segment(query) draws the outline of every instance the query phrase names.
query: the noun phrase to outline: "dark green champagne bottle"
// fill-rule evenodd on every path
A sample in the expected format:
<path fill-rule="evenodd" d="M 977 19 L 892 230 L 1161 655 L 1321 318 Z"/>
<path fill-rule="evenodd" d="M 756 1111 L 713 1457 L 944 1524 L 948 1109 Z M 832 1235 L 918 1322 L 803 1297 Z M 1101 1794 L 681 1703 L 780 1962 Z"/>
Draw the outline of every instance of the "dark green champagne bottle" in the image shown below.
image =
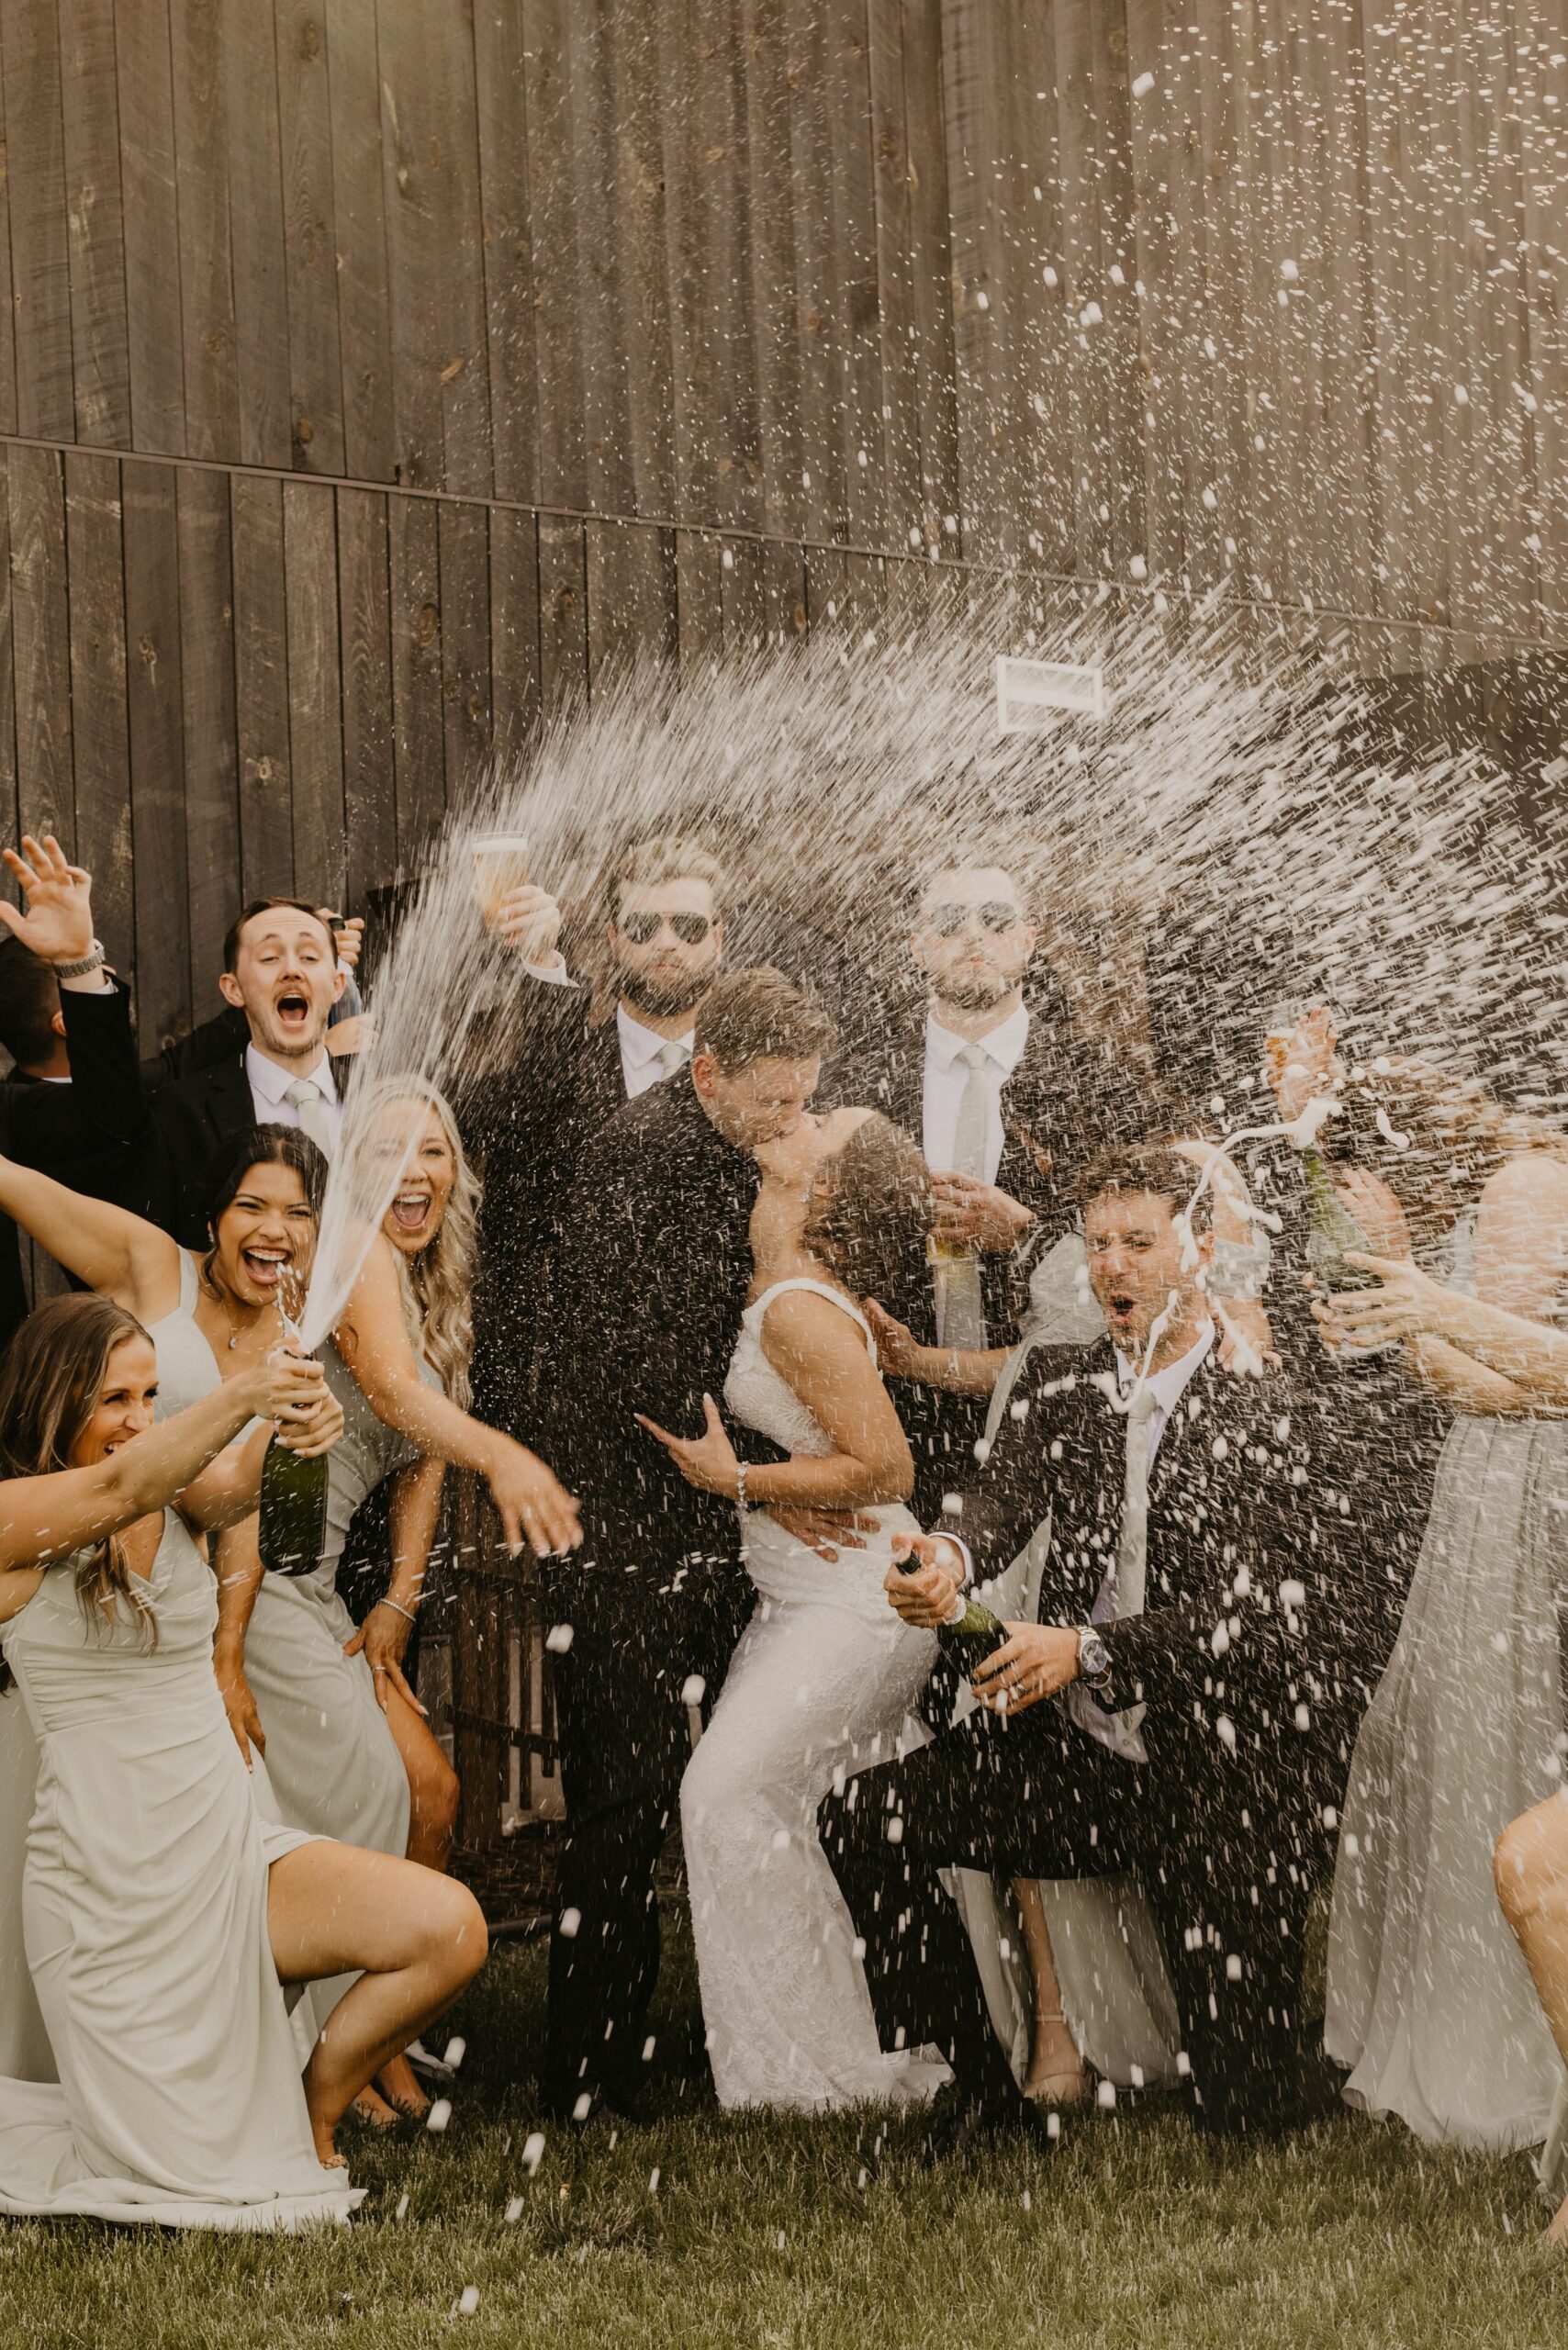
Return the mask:
<path fill-rule="evenodd" d="M 329 1456 L 324 1453 L 307 1459 L 287 1449 L 274 1434 L 264 1458 L 261 1481 L 259 1513 L 259 1551 L 264 1569 L 275 1573 L 298 1576 L 313 1571 L 325 1547 L 329 1483 Z"/>
<path fill-rule="evenodd" d="M 983 1662 L 1008 1640 L 1009 1633 L 993 1613 L 971 1595 L 959 1615 L 937 1627 L 936 1635 L 941 1651 L 961 1678 L 968 1681 Z M 921 1562 L 913 1556 L 900 1563 L 902 1573 L 917 1572 Z"/>
<path fill-rule="evenodd" d="M 1309 1230 L 1306 1247 L 1306 1260 L 1321 1292 L 1348 1292 L 1377 1285 L 1378 1275 L 1346 1262 L 1346 1250 L 1374 1254 L 1366 1233 L 1338 1197 L 1328 1165 L 1316 1147 L 1309 1147 L 1301 1153 L 1302 1169 L 1308 1198 Z"/>

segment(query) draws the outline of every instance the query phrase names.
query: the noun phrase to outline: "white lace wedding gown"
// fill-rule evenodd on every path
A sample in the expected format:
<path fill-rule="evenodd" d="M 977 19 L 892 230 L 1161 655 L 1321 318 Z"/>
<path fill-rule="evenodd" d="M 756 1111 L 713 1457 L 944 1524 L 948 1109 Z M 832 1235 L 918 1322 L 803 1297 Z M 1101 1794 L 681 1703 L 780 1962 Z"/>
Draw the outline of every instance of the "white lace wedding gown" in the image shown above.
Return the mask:
<path fill-rule="evenodd" d="M 0 2078 L 0 2212 L 222 2229 L 284 2229 L 345 2216 L 360 2199 L 345 2173 L 317 2162 L 290 2025 L 270 1945 L 266 1912 L 269 1865 L 310 1839 L 264 1821 L 226 1718 L 211 1665 L 217 1586 L 182 1521 L 169 1511 L 145 1593 L 158 1628 L 154 1643 L 121 1600 L 113 1617 L 83 1615 L 69 1559 L 52 1567 L 2 1638 L 41 1752 L 23 1898 L 28 1958 L 60 2084 Z"/>
<path fill-rule="evenodd" d="M 817 1836 L 817 1807 L 835 1783 L 924 1741 L 906 1716 L 935 1658 L 935 1637 L 902 1626 L 881 1589 L 894 1532 L 919 1530 L 907 1509 L 881 1507 L 867 1547 L 827 1561 L 788 1535 L 761 1509 L 747 1512 L 743 1528 L 745 1562 L 760 1597 L 681 1786 L 682 1827 L 705 2022 L 720 2104 L 804 2109 L 929 2098 L 950 2076 L 929 2052 L 883 2053 L 848 1911 Z M 846 1297 L 821 1282 L 799 1279 L 775 1284 L 746 1312 L 723 1393 L 733 1416 L 798 1455 L 823 1457 L 835 1448 L 763 1352 L 760 1331 L 769 1305 L 788 1291 L 822 1294 L 859 1324 L 875 1360 L 868 1326 Z"/>

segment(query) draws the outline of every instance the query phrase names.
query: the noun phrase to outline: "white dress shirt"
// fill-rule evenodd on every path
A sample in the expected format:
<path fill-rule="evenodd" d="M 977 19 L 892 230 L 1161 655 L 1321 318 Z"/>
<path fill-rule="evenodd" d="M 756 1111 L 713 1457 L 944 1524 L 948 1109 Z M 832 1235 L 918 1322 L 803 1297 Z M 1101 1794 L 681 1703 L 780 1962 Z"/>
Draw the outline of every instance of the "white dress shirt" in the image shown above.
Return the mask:
<path fill-rule="evenodd" d="M 933 1013 L 927 1018 L 923 1103 L 923 1147 L 928 1167 L 937 1171 L 952 1169 L 959 1107 L 970 1071 L 958 1057 L 969 1041 L 941 1024 Z M 987 1182 L 995 1182 L 1004 1141 L 1001 1098 L 1002 1086 L 1020 1062 L 1028 1042 L 1030 1016 L 1026 1007 L 1022 1005 L 978 1042 L 986 1056 L 983 1070 L 989 1097 L 984 1172 Z"/>
<path fill-rule="evenodd" d="M 285 1068 L 259 1051 L 253 1042 L 247 1046 L 244 1063 L 256 1123 L 298 1127 L 300 1122 L 296 1106 L 286 1098 L 286 1090 L 300 1078 L 308 1078 L 319 1088 L 333 1152 L 340 1138 L 342 1105 L 332 1071 L 330 1057 L 323 1047 L 319 1059 L 308 1071 Z"/>
<path fill-rule="evenodd" d="M 631 1016 L 622 1005 L 618 1006 L 616 1017 L 623 1077 L 628 1100 L 635 1099 L 664 1080 L 666 1071 L 659 1057 L 671 1043 L 682 1046 L 689 1061 L 694 1046 L 694 1026 L 677 1038 L 666 1038 Z"/>

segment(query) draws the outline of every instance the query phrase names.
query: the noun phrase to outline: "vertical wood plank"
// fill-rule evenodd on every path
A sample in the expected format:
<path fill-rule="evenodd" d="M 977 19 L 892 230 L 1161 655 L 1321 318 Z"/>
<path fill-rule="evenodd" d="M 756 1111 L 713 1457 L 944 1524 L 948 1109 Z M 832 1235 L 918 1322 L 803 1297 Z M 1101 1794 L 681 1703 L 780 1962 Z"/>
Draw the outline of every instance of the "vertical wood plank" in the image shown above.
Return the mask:
<path fill-rule="evenodd" d="M 293 460 L 297 470 L 339 474 L 344 470 L 343 368 L 340 341 L 338 241 L 336 231 L 327 31 L 320 0 L 275 0 L 275 51 L 281 148 Z"/>
<path fill-rule="evenodd" d="M 722 543 L 715 532 L 689 529 L 677 533 L 677 643 L 679 666 L 686 677 L 694 677 L 719 658 L 724 648 L 722 573 Z"/>
<path fill-rule="evenodd" d="M 56 0 L 0 0 L 0 45 L 6 60 L 6 157 L 15 332 L 17 431 L 26 435 L 69 440 L 75 429 L 70 262 L 68 241 L 60 34 Z"/>
<path fill-rule="evenodd" d="M 279 111 L 278 69 L 272 6 L 253 5 L 223 11 L 224 103 L 231 195 L 230 222 L 239 362 L 240 455 L 246 464 L 289 467 L 295 445 L 290 396 L 291 345 Z"/>
<path fill-rule="evenodd" d="M 583 525 L 575 521 L 542 514 L 539 520 L 540 677 L 543 712 L 547 719 L 564 708 L 586 703 L 588 691 L 587 586 Z"/>
<path fill-rule="evenodd" d="M 242 896 L 293 895 L 295 887 L 282 487 L 277 481 L 235 475 L 230 481 L 236 691 Z"/>
<path fill-rule="evenodd" d="M 144 1048 L 150 1053 L 185 1026 L 192 996 L 186 830 L 187 814 L 178 482 L 175 469 L 137 464 L 123 467 L 127 686 L 129 755 L 129 818 L 135 899 L 137 1005 Z M 205 996 L 212 976 L 204 974 L 203 1012 L 215 1008 Z M 231 872 L 234 845 L 231 835 L 225 847 Z"/>
<path fill-rule="evenodd" d="M 748 179 L 750 303 L 755 355 L 762 489 L 761 527 L 770 532 L 799 533 L 802 529 L 801 355 L 795 296 L 797 264 L 792 177 L 790 81 L 791 51 L 786 18 L 786 0 L 741 0 L 740 19 L 745 62 L 745 159 Z"/>
<path fill-rule="evenodd" d="M 479 180 L 487 338 L 487 371 L 494 440 L 495 494 L 507 499 L 530 500 L 539 498 L 537 351 L 535 338 L 527 110 L 523 100 L 529 69 L 524 9 L 487 6 L 482 3 L 473 10 Z"/>
<path fill-rule="evenodd" d="M 18 813 L 20 829 L 38 834 L 52 830 L 70 850 L 75 838 L 65 530 L 61 458 L 54 452 L 16 446 L 9 452 L 8 478 Z"/>
<path fill-rule="evenodd" d="M 77 858 L 92 874 L 95 924 L 117 968 L 129 972 L 136 962 L 130 822 L 131 777 L 127 728 L 126 629 L 120 464 L 114 456 L 73 453 L 64 460 L 73 767 Z"/>
<path fill-rule="evenodd" d="M 198 457 L 233 460 L 241 451 L 238 348 L 230 237 L 230 186 L 219 17 L 201 0 L 169 0 L 179 249 L 186 453 Z"/>
<path fill-rule="evenodd" d="M 395 459 L 391 337 L 385 205 L 382 108 L 375 10 L 363 0 L 326 0 L 333 215 L 336 244 L 344 470 L 356 478 L 390 481 Z"/>
<path fill-rule="evenodd" d="M 833 167 L 827 109 L 825 34 L 812 0 L 785 0 L 790 150 L 790 187 L 794 216 L 796 335 L 800 352 L 801 535 L 820 540 L 843 539 L 846 506 L 838 413 L 840 346 L 830 226 L 822 196 Z"/>
<path fill-rule="evenodd" d="M 591 521 L 585 525 L 589 678 L 595 687 L 644 653 L 673 659 L 678 644 L 677 564 L 671 533 L 645 526 L 611 521 Z M 719 619 L 719 603 L 714 595 L 714 618 Z"/>
<path fill-rule="evenodd" d="M 923 509 L 918 357 L 914 309 L 910 162 L 903 68 L 903 8 L 901 0 L 869 0 L 867 14 L 868 42 L 870 136 L 874 172 L 876 263 L 879 341 L 879 362 L 883 395 L 883 439 L 888 511 L 905 531 Z"/>
<path fill-rule="evenodd" d="M 76 440 L 91 444 L 124 446 L 130 429 L 126 269 L 113 0 L 60 0 L 66 218 L 68 222 Z"/>
<path fill-rule="evenodd" d="M 921 459 L 922 528 L 927 547 L 945 542 L 946 518 L 957 520 L 959 505 L 953 310 L 954 277 L 946 132 L 941 12 L 907 0 L 902 9 L 905 113 L 910 192 L 911 275 Z"/>
<path fill-rule="evenodd" d="M 368 890 L 392 880 L 398 862 L 392 693 L 387 499 L 365 491 L 343 490 L 338 494 L 339 621 L 342 677 L 343 778 L 348 851 L 346 890 L 350 912 L 362 910 Z"/>
<path fill-rule="evenodd" d="M 115 12 L 114 31 L 118 106 L 118 136 L 124 223 L 130 431 L 136 448 L 178 455 L 185 451 L 185 413 L 180 274 L 180 243 L 169 0 L 139 0 L 136 7 Z"/>
<path fill-rule="evenodd" d="M 461 0 L 431 0 L 420 9 L 384 0 L 378 10 L 390 292 L 392 304 L 398 478 L 412 485 L 489 494 L 493 482 L 471 13 Z"/>
<path fill-rule="evenodd" d="M 538 520 L 532 514 L 496 509 L 489 519 L 492 720 L 497 759 L 502 766 L 520 755 L 541 714 Z"/>
<path fill-rule="evenodd" d="M 670 517 L 677 509 L 672 340 L 655 11 L 622 7 L 606 27 L 606 86 L 614 149 L 615 227 L 619 252 L 616 364 L 625 379 L 628 512 Z"/>
<path fill-rule="evenodd" d="M 9 480 L 10 452 L 0 445 L 0 823 L 6 827 L 7 840 L 16 841 L 21 830 L 17 803 L 17 753 L 16 711 L 14 606 L 11 544 Z"/>
<path fill-rule="evenodd" d="M 411 870 L 422 856 L 446 807 L 442 679 L 442 628 L 437 508 L 431 500 L 396 497 L 389 500 L 389 563 L 398 858 L 401 870 Z"/>
<path fill-rule="evenodd" d="M 965 553 L 991 557 L 1002 543 L 1006 502 L 1001 423 L 1006 397 L 1003 341 L 1007 322 L 1004 274 L 1005 241 L 997 220 L 1002 184 L 1001 108 L 1008 83 L 1008 34 L 1005 16 L 979 0 L 954 0 L 942 10 L 943 48 L 941 68 L 946 104 L 946 171 L 950 210 L 958 492 Z"/>
<path fill-rule="evenodd" d="M 439 532 L 442 673 L 447 801 L 454 807 L 473 801 L 487 774 L 492 747 L 488 518 L 482 508 L 452 505 L 441 508 Z"/>
<path fill-rule="evenodd" d="M 537 476 L 541 503 L 580 509 L 588 503 L 584 436 L 584 390 L 577 249 L 577 196 L 572 174 L 571 106 L 566 80 L 566 0 L 521 0 L 527 66 L 525 91 L 529 164 L 530 219 L 535 334 L 539 365 Z"/>
<path fill-rule="evenodd" d="M 294 870 L 300 891 L 319 905 L 341 906 L 347 881 L 343 752 L 343 701 L 339 638 L 339 593 L 335 495 L 328 486 L 300 483 L 283 487 L 283 532 L 287 622 L 287 662 Z"/>
<path fill-rule="evenodd" d="M 221 963 L 221 941 L 241 899 L 239 757 L 230 477 L 223 474 L 180 469 L 176 475 L 180 648 L 185 766 L 185 882 L 194 1007 L 204 1013 L 209 1009 Z"/>
<path fill-rule="evenodd" d="M 9 176 L 8 169 L 0 170 L 0 432 L 17 431 L 16 311 L 13 291 Z M 0 142 L 6 139 L 6 104 L 3 24 L 0 20 Z"/>

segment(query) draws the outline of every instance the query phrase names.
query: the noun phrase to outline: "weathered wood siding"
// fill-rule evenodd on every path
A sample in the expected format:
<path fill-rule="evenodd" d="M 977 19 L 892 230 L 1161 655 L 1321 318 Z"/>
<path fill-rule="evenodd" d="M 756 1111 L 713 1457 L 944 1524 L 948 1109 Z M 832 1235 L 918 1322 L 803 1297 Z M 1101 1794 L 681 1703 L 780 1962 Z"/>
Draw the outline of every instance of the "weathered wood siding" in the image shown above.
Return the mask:
<path fill-rule="evenodd" d="M 488 755 L 637 644 L 691 658 L 763 632 L 909 608 L 930 561 L 1013 564 L 1191 595 L 1219 586 L 1315 624 L 1348 614 L 1368 663 L 1429 671 L 1568 643 L 1568 0 L 0 0 L 0 818 L 57 827 L 98 872 L 105 935 L 158 1031 L 207 1002 L 218 936 L 241 888 L 354 895 L 408 862 Z"/>

